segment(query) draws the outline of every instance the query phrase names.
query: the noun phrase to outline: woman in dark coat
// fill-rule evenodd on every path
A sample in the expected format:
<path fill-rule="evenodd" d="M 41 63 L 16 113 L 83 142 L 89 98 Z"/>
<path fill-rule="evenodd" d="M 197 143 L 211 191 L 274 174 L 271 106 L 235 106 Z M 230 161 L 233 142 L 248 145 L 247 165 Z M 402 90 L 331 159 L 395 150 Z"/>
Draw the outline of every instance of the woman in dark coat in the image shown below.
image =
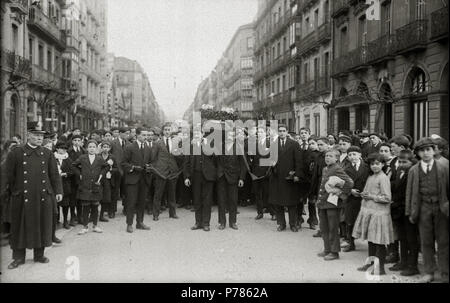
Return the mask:
<path fill-rule="evenodd" d="M 101 156 L 96 155 L 97 147 L 97 142 L 91 139 L 87 144 L 88 154 L 84 154 L 74 161 L 72 165 L 74 172 L 80 180 L 77 195 L 77 199 L 81 200 L 82 205 L 83 221 L 84 228 L 78 233 L 81 235 L 88 232 L 89 213 L 91 213 L 91 218 L 93 222 L 93 231 L 101 233 L 103 231 L 97 226 L 98 218 L 98 207 L 103 195 L 101 181 L 105 176 L 109 165 L 103 160 Z"/>
<path fill-rule="evenodd" d="M 101 156 L 108 166 L 105 176 L 102 180 L 103 192 L 103 196 L 101 201 L 100 222 L 106 222 L 110 221 L 104 216 L 105 212 L 111 213 L 111 201 L 119 197 L 113 197 L 112 195 L 118 192 L 112 189 L 116 186 L 115 178 L 117 177 L 118 170 L 118 166 L 115 157 L 110 154 L 111 146 L 111 141 L 105 141 L 100 144 L 101 150 Z"/>
<path fill-rule="evenodd" d="M 70 229 L 70 226 L 68 220 L 69 205 L 71 196 L 71 181 L 73 173 L 72 168 L 72 161 L 67 152 L 67 143 L 60 141 L 55 146 L 56 152 L 53 153 L 57 161 L 57 165 L 59 173 L 62 179 L 63 189 L 63 200 L 58 203 L 58 207 L 61 206 L 63 214 L 63 227 L 66 229 Z M 73 216 L 73 212 L 71 215 Z"/>

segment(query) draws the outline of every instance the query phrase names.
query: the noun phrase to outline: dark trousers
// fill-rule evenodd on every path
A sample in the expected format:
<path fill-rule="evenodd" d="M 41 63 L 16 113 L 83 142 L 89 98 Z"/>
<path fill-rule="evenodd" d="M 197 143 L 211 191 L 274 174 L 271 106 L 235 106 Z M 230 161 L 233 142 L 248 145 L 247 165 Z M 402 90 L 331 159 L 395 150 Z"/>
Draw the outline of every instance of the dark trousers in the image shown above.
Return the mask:
<path fill-rule="evenodd" d="M 238 191 L 238 184 L 229 184 L 224 175 L 217 181 L 218 191 L 218 214 L 219 224 L 226 225 L 226 209 L 229 213 L 229 225 L 236 223 L 237 219 L 237 213 Z"/>
<path fill-rule="evenodd" d="M 25 260 L 26 254 L 26 249 L 13 249 L 13 251 L 12 256 L 13 260 Z M 35 248 L 33 249 L 34 255 L 34 259 L 39 258 L 44 256 L 44 247 L 40 248 Z"/>
<path fill-rule="evenodd" d="M 166 189 L 167 195 L 167 203 L 169 207 L 169 216 L 171 217 L 176 214 L 176 199 L 175 195 L 176 193 L 176 189 L 177 179 L 170 179 L 172 180 L 163 179 L 158 176 L 154 176 L 153 182 L 155 186 L 155 189 L 153 203 L 153 216 L 158 216 L 161 211 L 161 201 L 163 196 Z"/>
<path fill-rule="evenodd" d="M 143 223 L 146 197 L 148 192 L 148 187 L 143 177 L 135 184 L 128 184 L 126 190 L 127 194 L 126 195 L 126 221 L 127 225 L 132 225 L 134 220 L 134 216 L 136 212 L 136 221 L 138 224 Z"/>
<path fill-rule="evenodd" d="M 386 255 L 387 250 L 385 245 L 377 244 L 370 242 L 368 242 L 368 251 L 369 257 L 377 257 L 379 261 L 380 269 L 383 269 L 384 271 L 384 267 Z"/>
<path fill-rule="evenodd" d="M 264 208 L 267 207 L 271 215 L 275 215 L 275 211 L 273 205 L 269 204 L 268 200 L 269 192 L 269 180 L 266 178 L 262 179 L 261 179 L 253 181 L 252 188 L 255 198 L 256 202 L 257 212 L 259 214 L 263 214 Z"/>
<path fill-rule="evenodd" d="M 191 181 L 192 185 L 192 189 L 193 201 L 195 212 L 195 221 L 197 225 L 204 226 L 209 226 L 211 217 L 211 208 L 213 196 L 213 187 L 215 182 L 206 180 L 201 172 L 195 170 L 193 177 Z"/>
<path fill-rule="evenodd" d="M 419 245 L 419 241 L 418 237 L 419 233 L 417 224 L 411 224 L 407 216 L 403 216 L 395 220 L 393 220 L 393 224 L 397 226 L 399 240 L 400 244 L 400 263 L 413 269 L 417 269 L 418 261 Z"/>
<path fill-rule="evenodd" d="M 87 227 L 90 219 L 92 220 L 94 226 L 96 226 L 98 222 L 98 214 L 99 216 L 98 209 L 98 204 L 100 203 L 96 202 L 92 201 L 93 202 L 88 202 L 82 201 L 83 207 L 83 221 L 82 221 L 84 226 Z"/>
<path fill-rule="evenodd" d="M 306 197 L 301 197 L 300 202 L 298 209 L 298 217 L 301 223 L 305 222 L 303 220 L 302 214 L 303 215 L 304 206 L 307 205 L 308 209 L 308 216 L 307 223 L 310 224 L 314 225 L 318 225 L 318 221 L 316 207 L 316 200 L 310 199 Z"/>
<path fill-rule="evenodd" d="M 120 182 L 120 196 L 122 200 L 122 205 L 125 212 L 126 212 L 127 203 L 126 196 L 127 198 L 126 192 L 127 194 L 127 189 L 128 185 L 126 184 L 125 183 L 125 179 L 122 175 Z"/>
<path fill-rule="evenodd" d="M 324 243 L 324 252 L 331 253 L 329 252 L 335 253 L 339 253 L 340 251 L 339 223 L 339 219 L 340 209 L 339 208 L 332 208 L 328 209 L 319 209 L 320 230 L 322 234 L 322 238 Z"/>
<path fill-rule="evenodd" d="M 291 205 L 286 207 L 288 208 L 289 224 L 292 228 L 296 225 L 297 219 L 297 205 Z M 285 215 L 284 206 L 276 205 L 275 208 L 276 210 L 277 224 L 281 226 L 286 226 L 286 222 Z"/>
<path fill-rule="evenodd" d="M 449 267 L 448 261 L 449 255 L 449 222 L 448 217 L 440 211 L 439 203 L 427 203 L 422 201 L 419 218 L 419 225 L 418 223 L 421 243 L 421 250 L 423 255 L 424 265 L 424 270 L 426 274 L 433 274 L 435 266 L 435 241 L 437 241 L 437 245 L 438 267 L 441 274 L 448 277 Z"/>

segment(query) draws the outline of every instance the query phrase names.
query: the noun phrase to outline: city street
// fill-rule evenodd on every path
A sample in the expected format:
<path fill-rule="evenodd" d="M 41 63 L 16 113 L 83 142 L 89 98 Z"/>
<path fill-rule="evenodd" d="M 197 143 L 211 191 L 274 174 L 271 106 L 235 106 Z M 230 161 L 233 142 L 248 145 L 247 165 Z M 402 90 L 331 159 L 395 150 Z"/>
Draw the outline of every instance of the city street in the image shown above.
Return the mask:
<path fill-rule="evenodd" d="M 190 210 L 178 209 L 179 220 L 168 219 L 168 211 L 162 213 L 158 222 L 151 221 L 151 216 L 146 215 L 145 222 L 152 227 L 150 231 L 135 230 L 133 234 L 125 233 L 125 219 L 121 213 L 109 222 L 100 225 L 104 230 L 103 235 L 91 232 L 83 236 L 77 235 L 80 225 L 69 231 L 60 229 L 56 234 L 62 238 L 63 243 L 45 250 L 51 262 L 47 264 L 35 264 L 32 260 L 32 250 L 27 250 L 27 263 L 12 271 L 6 268 L 11 259 L 11 252 L 8 246 L 2 247 L 1 282 L 74 282 L 66 280 L 66 259 L 71 256 L 78 257 L 80 266 L 80 282 L 265 282 L 339 282 L 374 283 L 365 279 L 365 274 L 355 270 L 365 261 L 367 253 L 366 243 L 357 242 L 357 252 L 341 253 L 340 260 L 327 262 L 315 255 L 322 250 L 322 239 L 311 237 L 315 232 L 305 227 L 298 234 L 290 231 L 277 232 L 275 222 L 271 221 L 268 213 L 263 220 L 255 221 L 255 206 L 239 207 L 238 223 L 239 230 L 226 229 L 222 231 L 217 229 L 217 208 L 213 208 L 211 231 L 206 233 L 202 230 L 190 231 L 194 215 Z M 381 277 L 381 282 L 392 282 L 392 275 Z"/>

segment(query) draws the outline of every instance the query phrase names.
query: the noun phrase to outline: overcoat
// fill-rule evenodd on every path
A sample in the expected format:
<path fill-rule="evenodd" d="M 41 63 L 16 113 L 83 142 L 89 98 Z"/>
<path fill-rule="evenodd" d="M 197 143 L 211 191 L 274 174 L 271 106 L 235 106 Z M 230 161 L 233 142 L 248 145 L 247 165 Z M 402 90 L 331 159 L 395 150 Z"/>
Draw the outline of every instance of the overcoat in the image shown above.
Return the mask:
<path fill-rule="evenodd" d="M 102 185 L 95 184 L 99 179 L 101 175 L 103 179 L 109 166 L 99 155 L 96 155 L 94 161 L 91 166 L 88 154 L 82 154 L 78 159 L 74 161 L 72 165 L 74 173 L 80 181 L 78 188 L 77 195 L 77 199 L 84 201 L 97 201 L 99 202 L 102 198 Z"/>
<path fill-rule="evenodd" d="M 286 180 L 286 179 L 291 171 L 295 171 L 295 175 L 299 177 L 302 176 L 301 157 L 299 143 L 287 137 L 285 146 L 281 148 L 281 140 L 278 140 L 278 158 L 276 163 L 272 169 L 272 173 L 269 177 L 269 203 L 276 205 L 289 206 L 293 206 L 299 204 L 299 185 L 291 180 Z"/>
<path fill-rule="evenodd" d="M 102 203 L 109 203 L 112 201 L 117 201 L 118 197 L 118 191 L 113 190 L 116 186 L 120 186 L 120 182 L 118 185 L 116 181 L 119 177 L 120 179 L 120 174 L 118 170 L 118 164 L 116 158 L 112 155 L 110 153 L 106 159 L 100 154 L 100 156 L 106 163 L 109 159 L 113 161 L 112 165 L 107 164 L 105 176 L 102 180 L 103 192 Z"/>
<path fill-rule="evenodd" d="M 125 184 L 129 185 L 136 184 L 143 178 L 148 186 L 152 185 L 151 184 L 151 177 L 150 173 L 147 173 L 145 169 L 146 164 L 150 164 L 151 150 L 145 143 L 143 152 L 139 148 L 137 141 L 125 146 L 125 150 L 121 164 L 124 174 Z M 142 170 L 132 169 L 133 166 L 138 166 L 142 168 Z"/>
<path fill-rule="evenodd" d="M 11 233 L 10 244 L 12 249 L 37 248 L 47 247 L 52 245 L 52 228 L 54 209 L 53 197 L 58 194 L 63 194 L 62 183 L 58 171 L 55 157 L 51 151 L 40 146 L 33 148 L 26 144 L 15 148 L 8 154 L 6 162 L 6 182 L 11 194 Z"/>
<path fill-rule="evenodd" d="M 352 165 L 345 169 L 345 173 L 352 179 L 354 184 L 352 189 L 358 189 L 361 193 L 364 189 L 365 184 L 369 175 L 370 170 L 368 165 L 361 160 L 359 167 L 357 171 Z M 349 225 L 353 225 L 355 222 L 361 207 L 361 202 L 362 198 L 354 196 L 350 193 L 347 199 L 344 204 L 345 206 L 345 222 Z"/>

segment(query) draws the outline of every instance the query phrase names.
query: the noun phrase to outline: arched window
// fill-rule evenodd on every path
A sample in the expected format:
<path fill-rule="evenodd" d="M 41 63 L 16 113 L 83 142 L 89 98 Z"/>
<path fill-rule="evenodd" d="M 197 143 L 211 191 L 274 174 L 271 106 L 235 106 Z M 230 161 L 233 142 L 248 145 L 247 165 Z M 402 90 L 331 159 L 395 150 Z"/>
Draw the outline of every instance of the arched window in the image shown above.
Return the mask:
<path fill-rule="evenodd" d="M 411 123 L 410 125 L 412 132 L 413 138 L 415 142 L 424 137 L 428 136 L 429 120 L 429 114 L 427 97 L 424 93 L 429 90 L 428 80 L 426 74 L 422 69 L 418 67 L 414 67 L 410 72 L 407 78 L 405 85 L 405 93 L 409 95 L 411 100 L 410 109 L 410 119 Z"/>
<path fill-rule="evenodd" d="M 384 133 L 388 138 L 392 137 L 393 131 L 393 103 L 392 105 L 393 97 L 392 90 L 389 85 L 385 83 L 380 88 L 380 93 L 379 93 L 381 101 L 383 102 L 380 115 L 381 115 L 381 120 L 379 124 L 379 128 L 384 128 L 377 130 Z"/>

